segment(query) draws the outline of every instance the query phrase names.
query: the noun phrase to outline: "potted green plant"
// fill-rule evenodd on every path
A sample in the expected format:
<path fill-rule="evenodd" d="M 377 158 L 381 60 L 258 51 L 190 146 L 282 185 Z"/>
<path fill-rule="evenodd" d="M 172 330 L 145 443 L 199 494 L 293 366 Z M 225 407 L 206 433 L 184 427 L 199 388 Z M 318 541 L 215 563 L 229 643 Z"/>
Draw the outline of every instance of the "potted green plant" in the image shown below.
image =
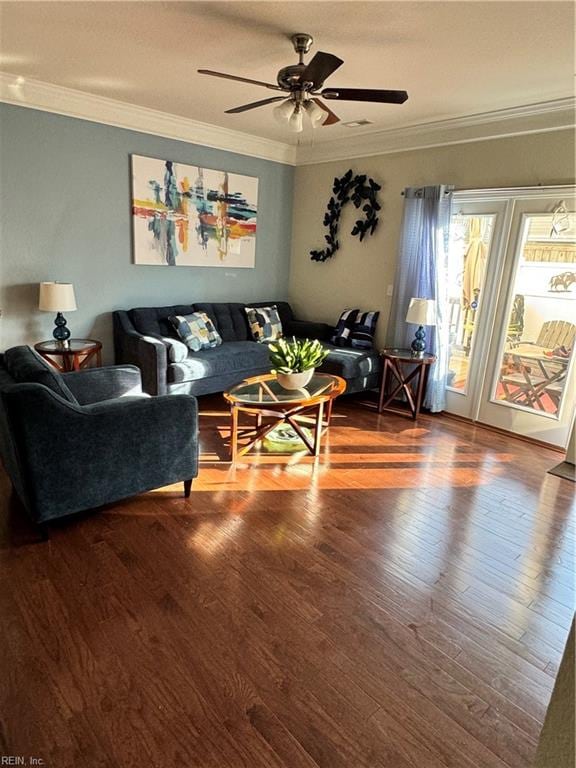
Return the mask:
<path fill-rule="evenodd" d="M 319 366 L 327 356 L 329 351 L 323 347 L 319 340 L 303 339 L 296 339 L 294 336 L 291 342 L 283 338 L 269 345 L 269 355 L 274 368 L 272 372 L 276 374 L 279 382 L 284 389 L 299 389 L 305 387 L 313 376 L 315 368 Z"/>

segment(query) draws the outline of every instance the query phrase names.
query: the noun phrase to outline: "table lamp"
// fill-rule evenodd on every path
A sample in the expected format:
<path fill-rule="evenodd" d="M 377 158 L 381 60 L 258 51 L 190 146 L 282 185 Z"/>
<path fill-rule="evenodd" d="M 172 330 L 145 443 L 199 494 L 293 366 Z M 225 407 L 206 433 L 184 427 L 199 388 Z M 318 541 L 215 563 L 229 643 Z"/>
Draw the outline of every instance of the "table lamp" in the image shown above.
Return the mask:
<path fill-rule="evenodd" d="M 51 282 L 40 283 L 39 306 L 40 310 L 45 311 L 56 312 L 55 325 L 53 335 L 56 340 L 65 346 L 70 336 L 70 330 L 67 328 L 66 321 L 62 313 L 77 310 L 73 284 L 69 283 Z"/>
<path fill-rule="evenodd" d="M 423 357 L 426 347 L 424 326 L 436 326 L 436 301 L 420 298 L 411 298 L 405 321 L 419 326 L 411 345 L 412 353 L 412 357 Z"/>

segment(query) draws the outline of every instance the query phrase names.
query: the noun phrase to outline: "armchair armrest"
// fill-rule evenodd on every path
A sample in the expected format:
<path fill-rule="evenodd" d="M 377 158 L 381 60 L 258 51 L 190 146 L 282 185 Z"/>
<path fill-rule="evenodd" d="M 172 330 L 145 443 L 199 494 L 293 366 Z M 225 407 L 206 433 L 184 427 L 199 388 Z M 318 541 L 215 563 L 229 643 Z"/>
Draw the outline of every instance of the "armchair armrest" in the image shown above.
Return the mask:
<path fill-rule="evenodd" d="M 98 368 L 91 368 L 62 374 L 64 381 L 81 405 L 93 403 L 125 396 L 142 394 L 142 382 L 140 369 L 133 365 L 118 365 Z"/>
<path fill-rule="evenodd" d="M 291 320 L 286 325 L 284 329 L 285 336 L 295 336 L 301 338 L 310 338 L 328 341 L 333 331 L 333 327 L 326 323 L 307 321 Z"/>
<path fill-rule="evenodd" d="M 32 516 L 41 521 L 96 507 L 148 490 L 196 477 L 198 464 L 198 412 L 196 398 L 186 395 L 173 395 L 154 398 L 119 398 L 84 406 L 69 403 L 47 388 L 36 384 L 16 384 L 2 393 L 29 495 Z"/>

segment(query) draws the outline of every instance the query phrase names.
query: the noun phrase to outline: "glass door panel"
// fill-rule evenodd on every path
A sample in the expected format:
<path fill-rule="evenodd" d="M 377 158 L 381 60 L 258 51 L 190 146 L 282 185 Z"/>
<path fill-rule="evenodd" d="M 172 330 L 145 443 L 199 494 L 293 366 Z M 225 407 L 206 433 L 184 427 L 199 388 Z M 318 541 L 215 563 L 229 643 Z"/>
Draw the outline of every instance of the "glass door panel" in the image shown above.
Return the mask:
<path fill-rule="evenodd" d="M 501 270 L 498 259 L 502 243 L 502 236 L 508 217 L 509 202 L 500 200 L 468 200 L 464 193 L 458 193 L 454 205 L 455 211 L 451 220 L 449 239 L 448 268 L 449 312 L 449 338 L 450 346 L 447 385 L 447 412 L 468 418 L 476 418 L 477 402 L 485 371 L 485 356 L 483 352 L 486 337 L 490 330 L 491 315 L 490 311 L 497 278 Z"/>
<path fill-rule="evenodd" d="M 476 420 L 510 431 L 562 447 L 566 445 L 574 413 L 575 398 L 573 354 L 576 334 L 576 220 L 574 190 L 563 190 L 563 199 L 550 192 L 534 190 L 526 199 L 516 198 L 510 222 L 508 244 L 502 251 L 502 267 L 500 284 L 487 311 L 494 319 L 492 331 L 485 337 L 485 373 Z"/>
<path fill-rule="evenodd" d="M 466 394 L 467 389 L 470 364 L 483 294 L 487 263 L 496 216 L 495 214 L 476 214 L 457 213 L 452 216 L 450 228 L 449 255 L 449 282 L 450 324 L 449 335 L 450 345 L 448 378 L 447 383 L 449 388 Z"/>
<path fill-rule="evenodd" d="M 557 418 L 562 406 L 573 352 L 576 327 L 576 215 L 566 213 L 560 226 L 554 213 L 526 215 L 523 219 L 520 237 L 520 253 L 514 278 L 513 301 L 509 312 L 505 342 L 501 353 L 498 374 L 493 386 L 492 399 L 510 406 Z"/>

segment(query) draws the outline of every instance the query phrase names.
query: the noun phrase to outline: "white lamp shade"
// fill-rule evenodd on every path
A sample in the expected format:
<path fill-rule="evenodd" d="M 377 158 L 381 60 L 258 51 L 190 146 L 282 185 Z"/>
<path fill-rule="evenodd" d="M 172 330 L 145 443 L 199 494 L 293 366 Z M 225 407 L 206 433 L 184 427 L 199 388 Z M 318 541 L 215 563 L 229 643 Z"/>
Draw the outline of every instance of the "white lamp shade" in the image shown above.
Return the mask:
<path fill-rule="evenodd" d="M 405 321 L 416 325 L 429 326 L 436 326 L 436 301 L 420 298 L 411 298 Z"/>
<path fill-rule="evenodd" d="M 273 113 L 275 118 L 278 122 L 282 124 L 286 124 L 294 111 L 294 104 L 291 99 L 287 99 L 275 107 L 274 106 Z"/>
<path fill-rule="evenodd" d="M 300 107 L 296 106 L 292 114 L 289 119 L 288 123 L 288 127 L 291 132 L 297 133 L 302 132 L 303 128 L 303 120 L 302 111 Z"/>
<path fill-rule="evenodd" d="M 43 311 L 58 312 L 67 312 L 77 310 L 73 284 L 69 283 L 49 282 L 40 283 L 39 305 L 39 309 Z"/>
<path fill-rule="evenodd" d="M 309 100 L 304 103 L 304 108 L 314 128 L 315 127 L 322 124 L 327 117 L 327 113 L 322 109 L 312 100 Z"/>

